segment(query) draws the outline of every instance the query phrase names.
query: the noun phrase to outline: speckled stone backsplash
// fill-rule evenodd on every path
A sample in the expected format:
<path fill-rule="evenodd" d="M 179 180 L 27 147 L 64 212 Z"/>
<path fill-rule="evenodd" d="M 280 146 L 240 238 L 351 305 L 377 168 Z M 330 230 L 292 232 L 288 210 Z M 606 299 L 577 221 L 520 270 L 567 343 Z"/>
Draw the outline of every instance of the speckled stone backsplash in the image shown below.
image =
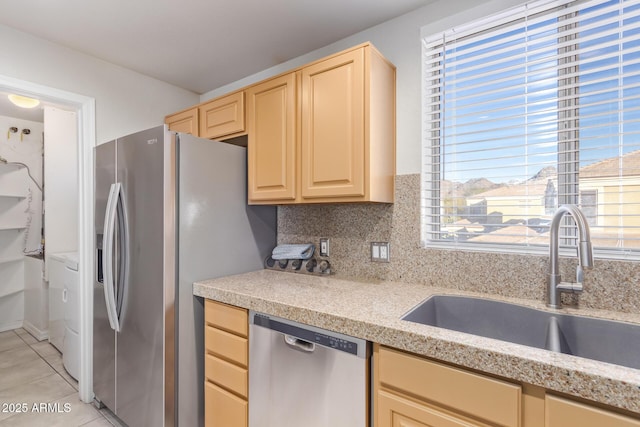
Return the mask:
<path fill-rule="evenodd" d="M 330 263 L 337 276 L 410 282 L 518 298 L 544 300 L 548 256 L 485 253 L 421 248 L 420 242 L 420 175 L 416 174 L 396 176 L 396 201 L 394 205 L 358 204 L 279 206 L 278 211 L 278 243 L 314 242 L 317 246 L 321 237 L 330 237 Z M 640 313 L 640 262 L 600 260 L 596 259 L 594 269 L 585 273 L 585 290 L 581 295 L 564 300 L 569 305 L 631 313 Z M 385 241 L 390 242 L 391 263 L 370 262 L 370 242 Z M 569 278 L 575 270 L 575 259 L 561 259 L 561 271 Z"/>

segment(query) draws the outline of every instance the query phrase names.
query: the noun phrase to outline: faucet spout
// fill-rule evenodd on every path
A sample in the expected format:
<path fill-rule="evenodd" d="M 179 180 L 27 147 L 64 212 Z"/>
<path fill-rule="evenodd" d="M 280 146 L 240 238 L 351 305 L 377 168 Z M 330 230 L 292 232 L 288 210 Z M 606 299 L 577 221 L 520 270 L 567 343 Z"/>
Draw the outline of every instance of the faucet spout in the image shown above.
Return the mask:
<path fill-rule="evenodd" d="M 554 308 L 560 308 L 560 300 L 561 292 L 579 292 L 582 290 L 583 270 L 590 269 L 593 265 L 593 252 L 591 242 L 589 226 L 586 218 L 582 211 L 575 205 L 563 205 L 558 208 L 553 217 L 550 228 L 549 261 L 549 270 L 547 282 L 547 306 Z M 561 281 L 561 276 L 559 270 L 559 230 L 561 221 L 565 214 L 571 215 L 577 227 L 579 240 L 577 248 L 578 254 L 578 265 L 576 275 L 577 279 L 577 283 L 566 283 Z"/>

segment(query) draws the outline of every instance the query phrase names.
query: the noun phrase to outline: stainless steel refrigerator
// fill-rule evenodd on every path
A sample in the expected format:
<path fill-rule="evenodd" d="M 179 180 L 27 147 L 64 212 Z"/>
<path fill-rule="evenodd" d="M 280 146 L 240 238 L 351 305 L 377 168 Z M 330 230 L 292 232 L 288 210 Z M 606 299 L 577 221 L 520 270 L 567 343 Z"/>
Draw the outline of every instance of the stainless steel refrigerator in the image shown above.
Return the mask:
<path fill-rule="evenodd" d="M 130 427 L 148 427 L 168 426 L 190 427 L 203 425 L 204 346 L 203 341 L 203 301 L 192 294 L 193 281 L 262 269 L 263 261 L 276 243 L 276 213 L 274 207 L 248 206 L 246 192 L 246 148 L 171 132 L 161 126 L 108 142 L 95 148 L 95 210 L 96 266 L 94 288 L 93 351 L 93 382 L 96 399 L 106 406 Z"/>

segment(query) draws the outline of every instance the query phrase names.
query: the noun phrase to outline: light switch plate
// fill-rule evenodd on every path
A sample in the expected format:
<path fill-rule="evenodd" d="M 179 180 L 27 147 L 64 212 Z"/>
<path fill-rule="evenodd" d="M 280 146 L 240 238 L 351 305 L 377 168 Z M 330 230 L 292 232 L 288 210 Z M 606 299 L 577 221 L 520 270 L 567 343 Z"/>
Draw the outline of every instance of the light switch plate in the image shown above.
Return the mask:
<path fill-rule="evenodd" d="M 371 262 L 390 262 L 389 243 L 387 242 L 371 242 Z"/>
<path fill-rule="evenodd" d="M 321 238 L 320 241 L 320 248 L 319 252 L 320 256 L 327 257 L 329 256 L 329 238 Z"/>

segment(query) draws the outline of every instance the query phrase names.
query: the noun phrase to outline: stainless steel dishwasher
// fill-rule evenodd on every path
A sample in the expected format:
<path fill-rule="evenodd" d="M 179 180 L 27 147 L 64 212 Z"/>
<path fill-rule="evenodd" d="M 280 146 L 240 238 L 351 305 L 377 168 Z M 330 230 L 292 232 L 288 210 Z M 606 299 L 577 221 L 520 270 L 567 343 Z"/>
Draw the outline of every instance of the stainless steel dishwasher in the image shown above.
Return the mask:
<path fill-rule="evenodd" d="M 368 388 L 370 347 L 367 341 L 341 334 L 251 311 L 250 316 L 249 349 L 249 427 L 274 427 L 293 426 L 316 427 L 367 427 L 369 417 L 369 393 Z"/>

